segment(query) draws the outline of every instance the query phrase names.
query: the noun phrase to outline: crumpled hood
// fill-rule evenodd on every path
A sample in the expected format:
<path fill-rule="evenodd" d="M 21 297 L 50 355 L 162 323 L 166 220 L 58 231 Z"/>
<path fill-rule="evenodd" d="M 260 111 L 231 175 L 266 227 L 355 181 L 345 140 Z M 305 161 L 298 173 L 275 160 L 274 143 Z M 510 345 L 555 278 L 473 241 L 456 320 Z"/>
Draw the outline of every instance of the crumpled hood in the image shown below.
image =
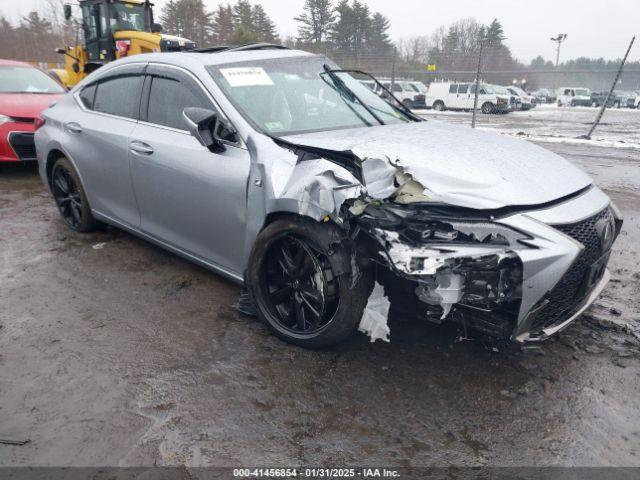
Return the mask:
<path fill-rule="evenodd" d="M 436 121 L 427 121 L 409 124 L 389 125 L 293 135 L 281 137 L 290 143 L 339 151 L 352 151 L 359 159 L 376 158 L 388 158 L 391 162 L 400 164 L 415 180 L 421 183 L 436 200 L 457 206 L 480 209 L 491 209 L 509 206 L 529 206 L 549 202 L 573 193 L 593 183 L 585 173 L 563 158 L 532 143 L 502 135 Z"/>

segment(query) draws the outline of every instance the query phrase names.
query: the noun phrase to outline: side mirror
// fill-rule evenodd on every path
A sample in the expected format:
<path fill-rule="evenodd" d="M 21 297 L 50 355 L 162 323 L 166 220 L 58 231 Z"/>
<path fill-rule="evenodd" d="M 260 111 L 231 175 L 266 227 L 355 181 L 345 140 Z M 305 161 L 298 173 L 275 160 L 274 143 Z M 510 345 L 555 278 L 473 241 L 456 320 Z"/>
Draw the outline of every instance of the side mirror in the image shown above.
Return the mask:
<path fill-rule="evenodd" d="M 162 31 L 162 25 L 158 23 L 153 23 L 151 27 L 151 32 L 154 33 L 161 33 Z"/>
<path fill-rule="evenodd" d="M 63 7 L 64 17 L 66 21 L 70 20 L 72 16 L 72 12 L 71 5 L 69 4 L 64 4 Z"/>
<path fill-rule="evenodd" d="M 219 153 L 225 151 L 226 149 L 222 141 L 218 136 L 216 132 L 221 129 L 225 129 L 228 132 L 235 133 L 234 129 L 226 120 L 219 118 L 217 112 L 207 109 L 192 107 L 188 107 L 183 110 L 183 118 L 190 133 L 204 146 L 214 153 Z"/>

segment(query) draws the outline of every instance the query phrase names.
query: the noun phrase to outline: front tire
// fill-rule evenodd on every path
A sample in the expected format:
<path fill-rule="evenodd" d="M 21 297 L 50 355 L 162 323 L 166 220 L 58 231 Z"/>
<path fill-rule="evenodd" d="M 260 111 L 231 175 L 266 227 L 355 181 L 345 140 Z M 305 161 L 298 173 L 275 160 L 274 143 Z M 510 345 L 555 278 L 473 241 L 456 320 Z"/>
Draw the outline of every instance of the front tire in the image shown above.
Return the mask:
<path fill-rule="evenodd" d="M 490 102 L 486 102 L 482 105 L 481 110 L 483 114 L 490 114 L 494 112 L 494 105 Z"/>
<path fill-rule="evenodd" d="M 277 220 L 270 224 L 257 236 L 249 261 L 246 280 L 256 305 L 258 315 L 276 336 L 288 342 L 307 348 L 320 348 L 335 345 L 350 336 L 357 327 L 373 285 L 372 272 L 362 271 L 353 284 L 351 268 L 349 244 L 336 225 L 325 223 L 319 223 L 305 217 L 291 217 Z"/>
<path fill-rule="evenodd" d="M 56 204 L 61 215 L 66 224 L 72 229 L 79 232 L 89 232 L 94 230 L 98 226 L 98 222 L 93 218 L 86 194 L 76 170 L 68 159 L 61 157 L 55 163 L 51 172 L 51 188 Z"/>

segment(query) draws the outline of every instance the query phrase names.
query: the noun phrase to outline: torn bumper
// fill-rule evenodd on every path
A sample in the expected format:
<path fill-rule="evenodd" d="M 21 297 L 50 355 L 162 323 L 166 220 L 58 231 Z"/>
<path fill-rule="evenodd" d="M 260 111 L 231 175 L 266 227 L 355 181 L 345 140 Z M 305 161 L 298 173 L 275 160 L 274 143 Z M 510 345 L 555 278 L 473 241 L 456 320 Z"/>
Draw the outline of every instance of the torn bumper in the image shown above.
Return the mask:
<path fill-rule="evenodd" d="M 560 322 L 543 328 L 539 331 L 532 334 L 531 328 L 538 312 L 537 309 L 530 311 L 525 318 L 518 329 L 519 333 L 514 334 L 513 340 L 519 343 L 533 342 L 545 340 L 566 328 L 584 312 L 596 299 L 600 294 L 610 279 L 610 272 L 605 268 L 604 274 L 595 287 L 581 303 L 579 303 L 577 309 L 565 319 L 561 320 Z"/>
<path fill-rule="evenodd" d="M 416 297 L 424 303 L 441 308 L 439 320 L 452 319 L 473 326 L 477 321 L 487 332 L 486 325 L 494 326 L 496 332 L 507 332 L 510 339 L 519 343 L 543 340 L 565 328 L 581 314 L 598 296 L 608 281 L 609 275 L 606 269 L 612 244 L 620 229 L 622 221 L 617 210 L 600 190 L 594 187 L 577 197 L 549 208 L 518 213 L 483 223 L 469 224 L 451 222 L 461 234 L 473 234 L 480 243 L 472 244 L 440 243 L 432 245 L 409 244 L 395 231 L 378 233 L 382 236 L 389 267 L 397 275 L 413 282 Z M 505 245 L 493 244 L 484 237 L 493 227 Z"/>

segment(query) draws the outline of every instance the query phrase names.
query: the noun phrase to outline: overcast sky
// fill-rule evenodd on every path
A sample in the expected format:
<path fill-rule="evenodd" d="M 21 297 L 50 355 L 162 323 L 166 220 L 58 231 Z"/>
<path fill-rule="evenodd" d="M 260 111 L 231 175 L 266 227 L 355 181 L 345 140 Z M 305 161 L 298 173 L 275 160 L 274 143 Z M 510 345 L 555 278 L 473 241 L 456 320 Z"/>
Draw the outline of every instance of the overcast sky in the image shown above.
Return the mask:
<path fill-rule="evenodd" d="M 465 17 L 474 17 L 482 23 L 488 23 L 496 16 L 503 24 L 508 44 L 518 59 L 527 62 L 540 53 L 547 59 L 555 59 L 555 44 L 548 39 L 559 33 L 568 33 L 568 40 L 562 45 L 561 60 L 580 56 L 614 58 L 622 56 L 632 36 L 640 32 L 640 2 L 636 0 L 535 0 L 529 1 L 507 0 L 364 0 L 373 11 L 379 11 L 391 20 L 390 34 L 394 40 L 415 35 L 428 35 L 441 25 L 446 25 Z M 297 26 L 292 18 L 301 11 L 304 0 L 253 0 L 253 3 L 261 3 L 275 22 L 281 36 L 295 35 Z M 0 0 L 0 12 L 14 20 L 29 10 L 42 4 L 45 0 Z M 640 60 L 640 38 L 629 56 L 631 60 Z M 216 0 L 204 0 L 210 9 L 214 9 L 222 1 Z M 155 0 L 157 18 L 165 0 Z"/>

